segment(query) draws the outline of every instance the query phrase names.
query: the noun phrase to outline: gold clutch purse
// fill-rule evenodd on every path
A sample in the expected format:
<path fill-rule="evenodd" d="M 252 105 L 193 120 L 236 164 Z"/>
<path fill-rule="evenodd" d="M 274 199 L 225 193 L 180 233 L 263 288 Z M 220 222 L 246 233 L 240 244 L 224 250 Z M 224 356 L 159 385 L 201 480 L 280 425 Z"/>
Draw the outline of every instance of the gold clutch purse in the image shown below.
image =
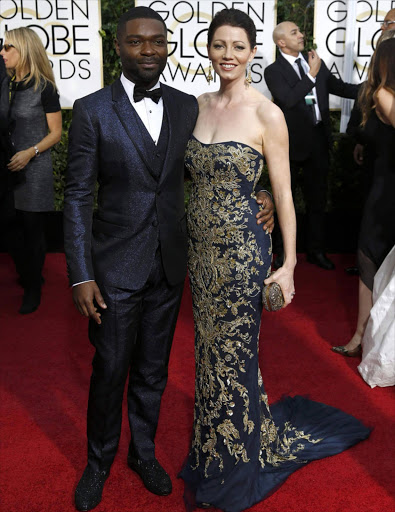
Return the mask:
<path fill-rule="evenodd" d="M 284 304 L 284 297 L 280 286 L 277 282 L 273 282 L 264 286 L 262 292 L 262 297 L 263 305 L 266 310 L 270 312 L 272 311 L 276 311 L 282 308 Z"/>

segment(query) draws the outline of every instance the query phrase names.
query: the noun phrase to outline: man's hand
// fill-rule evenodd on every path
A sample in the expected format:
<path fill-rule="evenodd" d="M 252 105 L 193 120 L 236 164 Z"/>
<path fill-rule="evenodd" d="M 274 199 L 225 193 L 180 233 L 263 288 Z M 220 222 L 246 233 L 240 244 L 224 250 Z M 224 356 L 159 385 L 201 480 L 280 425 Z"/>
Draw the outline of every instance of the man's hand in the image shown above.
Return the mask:
<path fill-rule="evenodd" d="M 17 152 L 18 153 L 14 154 L 10 160 L 10 162 L 7 166 L 10 171 L 14 172 L 18 172 L 25 168 L 31 159 L 35 156 L 35 152 L 33 148 L 30 148 L 25 150 Z"/>
<path fill-rule="evenodd" d="M 363 145 L 357 143 L 354 148 L 353 153 L 354 160 L 358 165 L 362 165 L 363 163 L 363 152 L 364 148 Z"/>
<path fill-rule="evenodd" d="M 74 286 L 72 291 L 74 303 L 81 314 L 94 320 L 97 324 L 101 325 L 101 315 L 95 306 L 94 301 L 103 309 L 107 308 L 98 286 L 95 281 L 88 281 Z"/>
<path fill-rule="evenodd" d="M 264 224 L 263 229 L 268 233 L 272 233 L 274 226 L 274 205 L 270 195 L 264 191 L 259 191 L 256 196 L 256 201 L 260 205 L 260 210 L 256 216 L 257 220 L 257 224 Z"/>
<path fill-rule="evenodd" d="M 311 76 L 316 77 L 319 71 L 321 64 L 321 60 L 315 50 L 312 50 L 308 52 L 308 63 L 310 68 L 309 72 Z"/>

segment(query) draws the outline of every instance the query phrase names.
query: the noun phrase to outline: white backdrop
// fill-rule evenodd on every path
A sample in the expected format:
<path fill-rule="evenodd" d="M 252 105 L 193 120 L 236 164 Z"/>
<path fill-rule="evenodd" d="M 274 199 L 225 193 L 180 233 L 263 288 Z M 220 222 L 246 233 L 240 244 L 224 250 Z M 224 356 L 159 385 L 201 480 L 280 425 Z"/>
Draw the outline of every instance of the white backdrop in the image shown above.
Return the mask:
<path fill-rule="evenodd" d="M 257 42 L 258 50 L 252 65 L 252 78 L 254 86 L 269 97 L 270 96 L 263 78 L 263 70 L 275 59 L 275 48 L 272 41 L 272 34 L 276 19 L 275 0 L 225 1 L 188 1 L 136 0 L 136 6 L 147 6 L 152 8 L 162 16 L 168 28 L 169 50 L 169 59 L 161 79 L 166 83 L 183 91 L 197 96 L 208 91 L 215 91 L 219 86 L 218 78 L 214 75 L 214 80 L 209 87 L 205 78 L 208 73 L 208 62 L 206 46 L 208 26 L 214 14 L 221 9 L 234 7 L 247 13 L 253 20 L 257 29 Z"/>
<path fill-rule="evenodd" d="M 352 83 L 359 83 L 365 80 L 371 56 L 376 46 L 377 40 L 381 34 L 380 25 L 386 14 L 391 8 L 395 8 L 395 0 L 320 0 L 315 0 L 315 11 L 314 34 L 318 53 L 325 62 L 330 70 L 338 77 L 347 79 L 348 72 L 344 67 L 344 61 L 346 42 L 352 45 L 352 57 L 350 63 L 352 67 L 350 78 Z M 350 1 L 355 1 L 355 19 L 347 21 L 347 14 L 352 11 L 349 4 Z M 331 108 L 340 108 L 340 99 L 332 95 L 330 104 Z M 347 34 L 345 29 L 348 21 L 352 33 Z"/>
<path fill-rule="evenodd" d="M 101 24 L 101 11 L 100 0 L 0 0 L 0 37 L 3 41 L 5 30 L 21 27 L 29 27 L 37 32 L 46 48 L 47 54 L 53 66 L 55 78 L 60 94 L 60 100 L 62 108 L 72 107 L 74 100 L 97 90 L 103 86 L 102 58 L 102 43 L 99 31 Z"/>

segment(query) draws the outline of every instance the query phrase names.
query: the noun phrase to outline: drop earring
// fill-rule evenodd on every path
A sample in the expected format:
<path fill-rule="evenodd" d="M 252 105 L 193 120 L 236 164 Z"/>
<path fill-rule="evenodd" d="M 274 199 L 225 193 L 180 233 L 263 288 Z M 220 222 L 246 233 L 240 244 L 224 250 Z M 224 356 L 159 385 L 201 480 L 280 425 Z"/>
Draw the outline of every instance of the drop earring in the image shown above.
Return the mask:
<path fill-rule="evenodd" d="M 206 78 L 208 84 L 210 85 L 211 81 L 213 81 L 212 71 L 212 67 L 211 60 L 209 62 L 209 69 L 208 74 Z"/>
<path fill-rule="evenodd" d="M 252 64 L 248 63 L 248 70 L 247 75 L 245 81 L 247 86 L 248 86 L 252 83 L 251 70 L 251 65 Z"/>

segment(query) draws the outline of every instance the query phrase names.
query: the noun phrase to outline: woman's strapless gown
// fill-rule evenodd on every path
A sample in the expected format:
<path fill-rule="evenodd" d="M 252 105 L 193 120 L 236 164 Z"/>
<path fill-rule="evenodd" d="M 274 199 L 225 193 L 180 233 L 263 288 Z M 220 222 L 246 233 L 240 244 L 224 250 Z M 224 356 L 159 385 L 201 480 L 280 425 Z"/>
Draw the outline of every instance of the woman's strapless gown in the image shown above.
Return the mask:
<path fill-rule="evenodd" d="M 240 512 L 261 500 L 278 486 L 294 471 L 310 461 L 338 453 L 367 437 L 370 431 L 356 419 L 332 407 L 297 396 L 287 398 L 269 408 L 258 363 L 258 342 L 262 309 L 261 293 L 264 279 L 270 274 L 271 256 L 271 239 L 256 222 L 255 216 L 258 211 L 254 190 L 263 169 L 263 156 L 249 145 L 233 142 L 203 144 L 193 137 L 189 142 L 186 154 L 186 163 L 193 180 L 188 211 L 189 249 L 189 273 L 192 291 L 195 331 L 195 351 L 196 369 L 194 421 L 191 450 L 180 474 L 186 484 L 186 499 L 190 506 L 210 504 L 228 512 Z"/>

